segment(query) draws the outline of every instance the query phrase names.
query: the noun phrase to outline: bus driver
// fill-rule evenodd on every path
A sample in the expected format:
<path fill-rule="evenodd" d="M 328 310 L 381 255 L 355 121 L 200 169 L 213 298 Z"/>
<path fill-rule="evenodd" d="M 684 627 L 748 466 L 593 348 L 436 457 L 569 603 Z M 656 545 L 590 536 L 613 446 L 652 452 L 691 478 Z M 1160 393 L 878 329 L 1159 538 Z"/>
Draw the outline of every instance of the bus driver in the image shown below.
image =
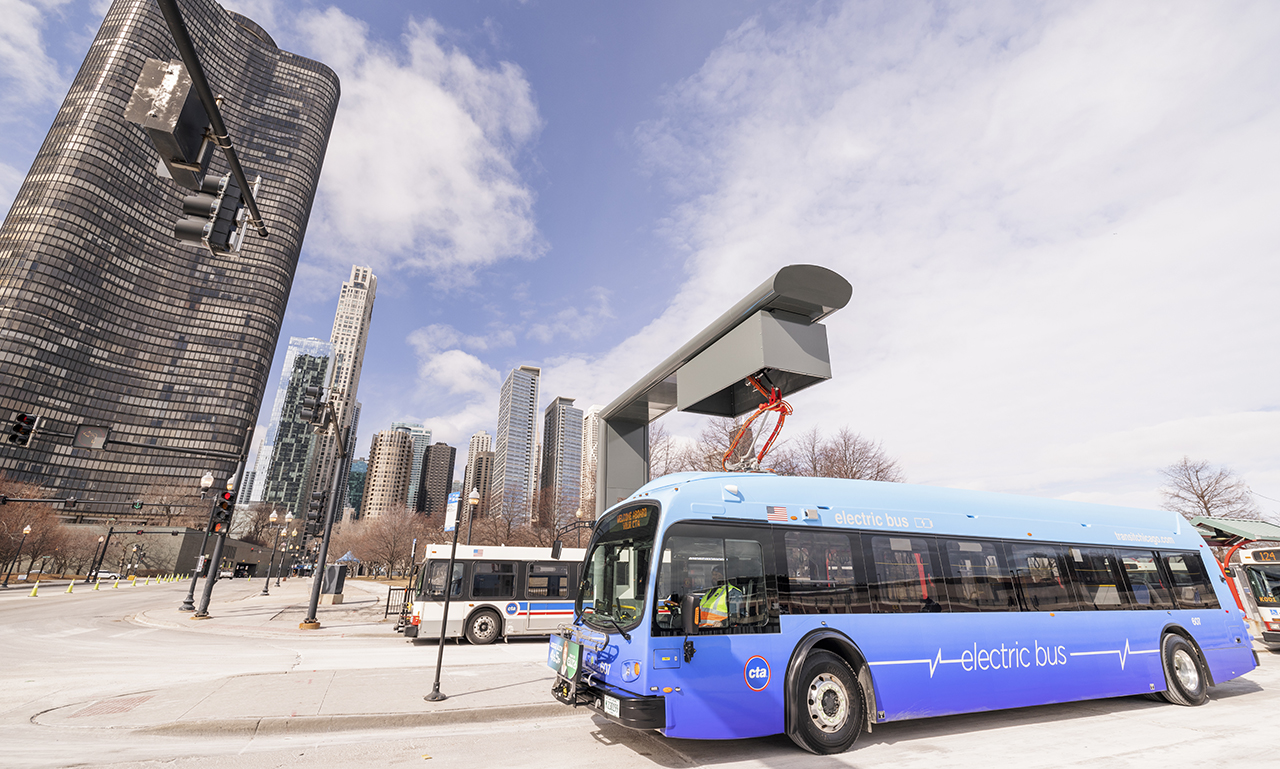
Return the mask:
<path fill-rule="evenodd" d="M 712 583 L 714 587 L 706 592 L 700 602 L 700 616 L 699 627 L 719 628 L 728 626 L 730 611 L 739 609 L 743 594 L 739 588 L 725 581 L 722 566 L 714 566 L 712 572 Z"/>

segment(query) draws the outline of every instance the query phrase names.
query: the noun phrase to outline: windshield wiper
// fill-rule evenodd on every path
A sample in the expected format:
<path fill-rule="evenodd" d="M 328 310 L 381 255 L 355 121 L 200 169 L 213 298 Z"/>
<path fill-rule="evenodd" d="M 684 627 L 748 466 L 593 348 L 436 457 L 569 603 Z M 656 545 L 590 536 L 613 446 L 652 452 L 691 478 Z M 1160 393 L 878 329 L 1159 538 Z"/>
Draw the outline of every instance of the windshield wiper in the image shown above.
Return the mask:
<path fill-rule="evenodd" d="M 606 615 L 596 614 L 595 616 L 607 619 L 618 631 L 628 643 L 631 641 L 631 637 L 618 623 L 611 615 Z"/>

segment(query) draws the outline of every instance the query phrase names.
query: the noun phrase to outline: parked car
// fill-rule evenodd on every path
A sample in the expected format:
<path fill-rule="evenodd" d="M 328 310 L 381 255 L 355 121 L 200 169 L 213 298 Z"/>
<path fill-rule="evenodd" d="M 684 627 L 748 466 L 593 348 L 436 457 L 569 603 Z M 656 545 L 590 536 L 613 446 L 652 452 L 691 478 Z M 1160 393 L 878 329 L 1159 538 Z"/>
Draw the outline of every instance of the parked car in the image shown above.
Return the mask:
<path fill-rule="evenodd" d="M 115 572 L 109 571 L 99 571 L 97 574 L 97 579 L 102 580 L 110 580 L 121 579 L 121 575 Z"/>

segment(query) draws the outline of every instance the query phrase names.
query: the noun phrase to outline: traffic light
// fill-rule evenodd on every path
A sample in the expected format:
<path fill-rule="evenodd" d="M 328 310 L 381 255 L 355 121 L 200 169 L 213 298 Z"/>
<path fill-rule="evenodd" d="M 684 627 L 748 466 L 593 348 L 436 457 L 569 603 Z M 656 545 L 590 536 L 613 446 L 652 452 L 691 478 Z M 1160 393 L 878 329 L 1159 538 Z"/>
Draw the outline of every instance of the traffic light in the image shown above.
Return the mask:
<path fill-rule="evenodd" d="M 328 420 L 328 413 L 327 404 L 323 403 L 324 393 L 324 388 L 313 386 L 307 386 L 304 391 L 299 416 L 302 420 L 316 427 L 318 431 L 325 426 Z"/>
<path fill-rule="evenodd" d="M 231 252 L 238 251 L 242 239 L 243 207 L 240 190 L 231 174 L 220 177 L 206 176 L 199 192 L 183 197 L 183 209 L 184 217 L 175 224 L 175 238 L 184 242 L 203 245 L 215 252 Z"/>
<path fill-rule="evenodd" d="M 210 533 L 220 534 L 228 531 L 232 520 L 234 509 L 234 493 L 230 491 L 222 491 L 215 502 L 212 517 L 212 524 L 210 528 Z"/>
<path fill-rule="evenodd" d="M 306 514 L 306 519 L 304 532 L 307 537 L 315 537 L 321 535 L 323 528 L 323 522 L 327 492 L 314 492 L 311 496 Z"/>
<path fill-rule="evenodd" d="M 27 446 L 34 436 L 37 426 L 38 418 L 33 415 L 18 412 L 15 416 L 8 440 L 11 444 L 18 446 Z"/>

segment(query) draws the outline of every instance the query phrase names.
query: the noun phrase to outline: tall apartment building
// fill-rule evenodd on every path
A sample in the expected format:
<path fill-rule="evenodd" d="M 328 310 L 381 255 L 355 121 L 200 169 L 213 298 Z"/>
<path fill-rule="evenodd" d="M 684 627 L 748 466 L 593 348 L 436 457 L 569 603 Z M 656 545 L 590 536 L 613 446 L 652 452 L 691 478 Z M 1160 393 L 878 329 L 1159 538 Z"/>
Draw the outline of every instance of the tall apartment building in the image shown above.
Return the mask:
<path fill-rule="evenodd" d="M 287 399 L 296 359 L 299 355 L 330 358 L 332 349 L 329 343 L 317 338 L 291 337 L 287 346 L 280 378 L 266 432 L 259 446 L 255 466 L 255 483 L 249 497 L 250 502 L 262 502 L 266 479 L 270 473 L 270 466 L 285 404 Z"/>
<path fill-rule="evenodd" d="M 406 497 L 413 458 L 413 440 L 410 430 L 404 427 L 377 432 L 374 436 L 369 457 L 360 518 L 374 518 L 389 513 L 406 510 Z"/>
<path fill-rule="evenodd" d="M 595 519 L 596 476 L 596 468 L 598 463 L 599 449 L 598 445 L 602 423 L 600 416 L 604 406 L 594 404 L 585 413 L 583 419 L 582 444 L 581 486 L 579 510 L 579 517 L 585 520 Z"/>
<path fill-rule="evenodd" d="M 553 526 L 578 512 L 581 488 L 583 411 L 572 406 L 574 399 L 558 396 L 545 408 L 541 460 L 538 523 L 543 526 Z"/>
<path fill-rule="evenodd" d="M 422 469 L 427 450 L 430 445 L 432 434 L 431 430 L 416 422 L 393 422 L 390 429 L 405 429 L 409 431 L 412 437 L 413 445 L 413 459 L 409 486 L 406 492 L 406 504 L 415 511 L 420 511 L 419 500 L 419 487 Z"/>
<path fill-rule="evenodd" d="M 114 0 L 0 228 L 0 410 L 43 416 L 48 430 L 70 433 L 81 423 L 111 427 L 114 438 L 158 445 L 238 453 L 256 423 L 339 97 L 338 77 L 326 66 L 279 49 L 259 25 L 208 0 L 182 0 L 183 14 L 215 94 L 221 95 L 236 149 L 250 179 L 260 173 L 268 180 L 258 200 L 271 237 L 246 236 L 242 253 L 211 255 L 206 249 L 180 245 L 172 233 L 188 191 L 156 173 L 157 155 L 145 132 L 122 116 L 146 59 L 179 59 L 172 36 L 151 0 Z M 207 468 L 221 481 L 232 473 L 236 459 L 199 461 L 177 452 L 80 450 L 47 433 L 25 446 L 0 451 L 0 471 L 19 481 L 38 483 L 52 496 L 122 502 L 140 498 L 149 486 L 194 488 Z M 107 515 L 121 508 L 82 501 L 76 512 Z M 219 177 L 229 170 L 221 153 L 214 153 L 208 172 Z"/>
<path fill-rule="evenodd" d="M 317 441 L 311 424 L 300 417 L 306 387 L 320 387 L 327 380 L 330 359 L 326 356 L 296 355 L 282 409 L 267 474 L 263 480 L 262 502 L 282 503 L 296 518 L 305 513 L 308 507 Z"/>
<path fill-rule="evenodd" d="M 340 429 L 351 436 L 347 443 L 354 444 L 355 434 L 357 394 L 376 294 L 377 278 L 367 266 L 352 265 L 350 278 L 342 284 L 332 328 L 330 341 L 333 364 L 328 399 L 335 411 Z M 317 462 L 312 482 L 313 490 L 327 492 L 333 489 L 335 472 L 343 476 L 338 482 L 338 488 L 345 488 L 345 477 L 350 455 L 345 462 L 339 463 L 339 448 L 336 438 L 324 435 L 318 437 Z M 347 450 L 354 451 L 354 445 L 350 445 Z"/>
<path fill-rule="evenodd" d="M 532 366 L 520 366 L 509 374 L 501 389 L 493 475 L 494 512 L 518 521 L 528 519 L 534 499 L 536 480 L 535 472 L 537 435 L 536 408 L 540 375 L 540 369 Z"/>
<path fill-rule="evenodd" d="M 463 476 L 461 486 L 461 494 L 464 499 L 469 497 L 470 493 L 475 486 L 472 476 L 472 468 L 479 453 L 491 451 L 491 436 L 482 429 L 471 437 L 463 470 Z"/>
<path fill-rule="evenodd" d="M 417 509 L 431 517 L 440 516 L 443 522 L 449 495 L 452 491 L 454 467 L 456 456 L 456 449 L 442 442 L 437 442 L 427 449 L 421 471 Z"/>
<path fill-rule="evenodd" d="M 368 459 L 363 457 L 353 461 L 348 474 L 348 491 L 347 506 L 358 512 L 361 510 L 368 468 Z"/>
<path fill-rule="evenodd" d="M 351 406 L 350 412 L 351 414 L 350 425 L 348 429 L 348 454 L 345 461 L 339 466 L 340 479 L 336 485 L 340 492 L 345 494 L 350 484 L 350 473 L 355 459 L 354 454 L 356 446 L 360 416 L 363 404 L 359 401 L 355 401 Z M 352 514 L 357 517 L 359 512 L 359 505 L 356 505 Z"/>
<path fill-rule="evenodd" d="M 471 491 L 478 491 L 480 500 L 476 512 L 476 517 L 480 518 L 487 517 L 490 513 L 493 503 L 493 477 L 494 455 L 493 451 L 482 451 L 477 453 L 470 469 L 471 489 L 460 492 L 462 501 L 469 500 Z M 469 503 L 464 505 L 463 510 L 469 509 Z"/>

